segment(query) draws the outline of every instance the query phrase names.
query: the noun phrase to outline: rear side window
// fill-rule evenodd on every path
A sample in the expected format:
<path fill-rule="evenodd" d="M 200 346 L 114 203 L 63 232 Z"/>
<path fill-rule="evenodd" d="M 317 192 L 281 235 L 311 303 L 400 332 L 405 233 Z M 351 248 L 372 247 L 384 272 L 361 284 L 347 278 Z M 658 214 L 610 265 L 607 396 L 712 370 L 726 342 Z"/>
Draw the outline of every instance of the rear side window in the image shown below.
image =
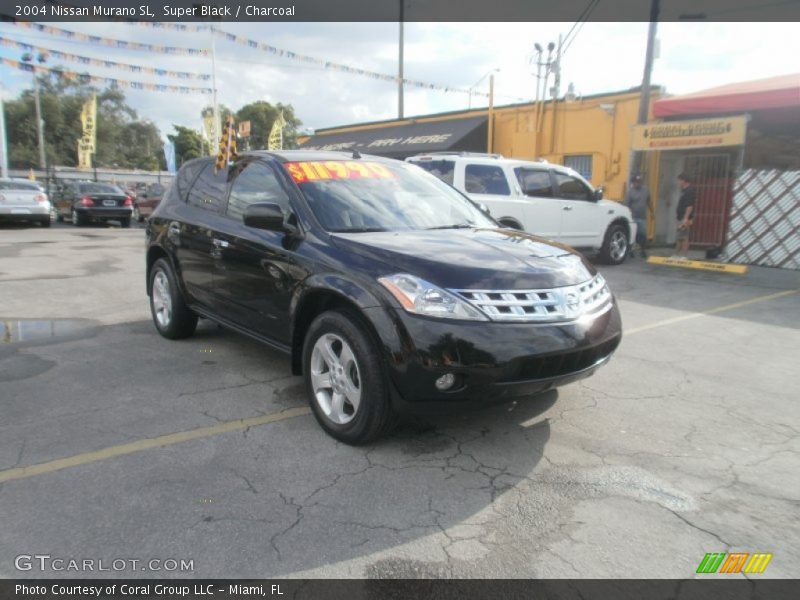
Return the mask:
<path fill-rule="evenodd" d="M 478 165 L 474 164 L 466 166 L 465 175 L 465 189 L 467 193 L 502 195 L 510 195 L 510 191 L 507 180 L 501 167 L 490 165 Z"/>
<path fill-rule="evenodd" d="M 197 161 L 188 163 L 180 169 L 176 177 L 176 189 L 181 199 L 186 201 L 188 193 L 199 172 L 208 164 L 208 161 L 197 160 Z"/>
<path fill-rule="evenodd" d="M 218 212 L 221 205 L 223 204 L 227 185 L 227 178 L 228 172 L 227 168 L 221 169 L 215 173 L 215 167 L 213 163 L 209 161 L 192 186 L 187 199 L 188 204 L 196 207 L 215 212 Z"/>
<path fill-rule="evenodd" d="M 426 160 L 424 161 L 412 161 L 413 164 L 429 172 L 446 183 L 453 185 L 454 179 L 454 161 L 446 160 Z"/>
<path fill-rule="evenodd" d="M 515 174 L 522 190 L 524 195 L 539 197 L 553 197 L 553 191 L 550 177 L 550 173 L 546 170 L 532 169 L 520 167 L 515 169 Z"/>
<path fill-rule="evenodd" d="M 288 195 L 280 184 L 275 173 L 269 166 L 262 163 L 251 163 L 233 180 L 227 208 L 227 215 L 234 219 L 241 220 L 247 206 L 254 203 L 273 203 L 279 205 L 285 213 L 290 212 L 290 201 Z"/>

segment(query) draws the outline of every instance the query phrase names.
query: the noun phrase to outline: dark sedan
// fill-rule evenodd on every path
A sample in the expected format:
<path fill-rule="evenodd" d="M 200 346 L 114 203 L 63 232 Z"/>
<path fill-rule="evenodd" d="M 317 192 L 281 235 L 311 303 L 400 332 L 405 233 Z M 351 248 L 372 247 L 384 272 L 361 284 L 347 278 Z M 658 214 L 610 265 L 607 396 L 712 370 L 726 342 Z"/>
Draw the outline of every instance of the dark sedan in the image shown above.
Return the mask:
<path fill-rule="evenodd" d="M 399 411 L 480 405 L 536 393 L 589 376 L 608 360 L 622 339 L 618 307 L 602 276 L 575 251 L 522 232 L 503 229 L 463 195 L 424 171 L 398 161 L 333 152 L 284 151 L 243 154 L 231 167 L 217 170 L 211 157 L 187 162 L 147 225 L 146 282 L 154 324 L 161 336 L 174 339 L 193 335 L 198 318 L 203 316 L 290 354 L 293 372 L 304 376 L 311 407 L 320 425 L 332 436 L 347 443 L 365 443 L 387 431 Z"/>
<path fill-rule="evenodd" d="M 81 226 L 93 221 L 119 221 L 122 227 L 130 227 L 131 219 L 133 212 L 133 199 L 116 185 L 93 182 L 67 182 L 60 187 L 56 204 L 57 208 L 57 221 L 68 219 L 76 226 Z"/>

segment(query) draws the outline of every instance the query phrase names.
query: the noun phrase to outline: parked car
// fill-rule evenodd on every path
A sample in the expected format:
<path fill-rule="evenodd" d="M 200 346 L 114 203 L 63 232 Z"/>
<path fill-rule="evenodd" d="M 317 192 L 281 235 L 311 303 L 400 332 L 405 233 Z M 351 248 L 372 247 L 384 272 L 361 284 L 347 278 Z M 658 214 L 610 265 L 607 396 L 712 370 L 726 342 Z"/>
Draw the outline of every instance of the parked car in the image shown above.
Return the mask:
<path fill-rule="evenodd" d="M 131 218 L 133 213 L 133 199 L 115 185 L 104 183 L 81 181 L 73 182 L 64 182 L 59 188 L 57 204 L 57 221 L 68 219 L 76 226 L 80 226 L 92 221 L 107 221 L 112 220 L 119 221 L 122 227 L 130 227 Z"/>
<path fill-rule="evenodd" d="M 629 209 L 618 202 L 602 199 L 602 188 L 595 188 L 578 173 L 569 168 L 549 163 L 506 159 L 499 155 L 444 153 L 411 156 L 408 161 L 432 173 L 469 196 L 474 201 L 485 206 L 493 217 L 504 226 L 529 232 L 559 242 L 588 253 L 598 253 L 605 262 L 619 265 L 627 257 L 631 240 L 635 240 L 636 226 Z"/>
<path fill-rule="evenodd" d="M 133 210 L 133 218 L 138 222 L 142 222 L 151 215 L 160 202 L 166 190 L 166 186 L 159 183 L 149 184 L 136 195 Z"/>
<path fill-rule="evenodd" d="M 191 336 L 202 316 L 289 354 L 293 373 L 304 376 L 311 409 L 323 429 L 337 439 L 352 444 L 369 442 L 386 431 L 398 412 L 484 405 L 540 392 L 587 377 L 607 361 L 621 340 L 621 315 L 605 281 L 583 257 L 563 245 L 501 227 L 462 194 L 424 171 L 399 161 L 348 153 L 297 151 L 243 153 L 231 168 L 216 171 L 213 158 L 198 158 L 183 165 L 166 196 L 146 224 L 146 287 L 155 328 L 164 338 L 175 339 Z"/>
<path fill-rule="evenodd" d="M 51 223 L 51 205 L 46 194 L 41 189 L 40 185 L 32 181 L 18 179 L 0 178 L 0 222 L 21 222 L 38 223 L 44 227 L 49 227 Z"/>

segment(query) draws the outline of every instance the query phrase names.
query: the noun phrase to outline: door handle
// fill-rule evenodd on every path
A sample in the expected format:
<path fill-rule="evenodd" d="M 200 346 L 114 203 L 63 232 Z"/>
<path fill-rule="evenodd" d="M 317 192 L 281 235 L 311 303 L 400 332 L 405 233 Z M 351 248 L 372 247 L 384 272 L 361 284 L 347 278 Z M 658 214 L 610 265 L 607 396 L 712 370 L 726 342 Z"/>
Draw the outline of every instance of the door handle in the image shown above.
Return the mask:
<path fill-rule="evenodd" d="M 218 248 L 228 248 L 229 246 L 229 242 L 222 240 L 214 238 L 213 241 L 213 245 Z"/>
<path fill-rule="evenodd" d="M 564 206 L 562 209 L 562 210 L 567 211 L 572 211 L 573 209 L 573 207 L 571 206 Z"/>

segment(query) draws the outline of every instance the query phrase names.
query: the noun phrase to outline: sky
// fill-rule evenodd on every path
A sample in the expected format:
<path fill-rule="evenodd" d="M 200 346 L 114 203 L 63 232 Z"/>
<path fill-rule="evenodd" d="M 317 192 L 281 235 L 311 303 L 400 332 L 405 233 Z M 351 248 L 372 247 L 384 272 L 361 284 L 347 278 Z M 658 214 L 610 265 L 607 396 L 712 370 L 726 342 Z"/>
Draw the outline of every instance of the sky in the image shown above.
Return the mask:
<path fill-rule="evenodd" d="M 279 57 L 217 38 L 215 44 L 218 101 L 236 110 L 244 104 L 258 100 L 292 105 L 304 128 L 315 129 L 397 117 L 397 85 Z M 405 23 L 405 77 L 466 90 L 495 68 L 495 103 L 499 105 L 532 99 L 536 92 L 535 68 L 531 63 L 535 41 L 543 46 L 570 31 L 574 23 Z M 664 86 L 668 94 L 683 94 L 723 84 L 800 72 L 800 37 L 796 23 L 685 23 L 658 23 L 658 57 L 654 64 L 652 83 Z M 398 23 L 222 23 L 223 30 L 294 52 L 391 75 L 397 74 Z M 562 59 L 562 94 L 570 82 L 579 96 L 627 89 L 641 85 L 648 23 L 587 23 L 575 30 Z M 0 36 L 72 54 L 169 69 L 211 74 L 210 57 L 173 56 L 132 50 L 124 51 L 37 32 L 0 22 Z M 156 123 L 165 137 L 174 124 L 200 129 L 200 110 L 210 103 L 210 96 L 125 90 L 128 101 L 140 114 Z M 210 32 L 170 32 L 122 23 L 52 23 L 60 28 L 111 38 L 193 48 L 210 48 Z M 405 116 L 467 109 L 469 94 L 409 88 L 405 92 Z M 205 84 L 84 66 L 66 61 L 60 63 L 65 69 L 124 79 L 179 85 Z M 1 97 L 12 98 L 31 85 L 31 75 L 0 64 Z M 23 51 L 0 45 L 0 57 L 19 59 Z M 472 96 L 472 107 L 486 106 L 486 97 Z M 474 91 L 488 93 L 488 77 Z"/>

